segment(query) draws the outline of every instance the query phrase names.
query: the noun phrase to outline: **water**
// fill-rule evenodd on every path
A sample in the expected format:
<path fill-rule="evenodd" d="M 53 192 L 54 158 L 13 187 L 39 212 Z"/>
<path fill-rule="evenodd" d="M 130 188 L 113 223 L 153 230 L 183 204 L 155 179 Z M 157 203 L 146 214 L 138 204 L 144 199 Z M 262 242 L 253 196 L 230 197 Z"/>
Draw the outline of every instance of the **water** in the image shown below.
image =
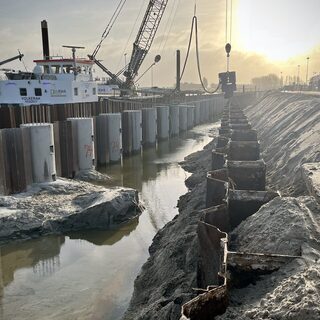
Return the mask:
<path fill-rule="evenodd" d="M 109 167 L 103 171 L 113 178 L 111 185 L 130 187 L 139 190 L 141 199 L 146 208 L 139 218 L 115 230 L 79 232 L 61 236 L 51 236 L 25 242 L 7 245 L 0 248 L 0 319 L 42 319 L 93 319 L 116 320 L 121 318 L 127 307 L 133 291 L 133 283 L 141 267 L 148 257 L 148 249 L 156 232 L 174 217 L 179 212 L 176 207 L 178 198 L 187 191 L 183 181 L 189 176 L 178 164 L 186 155 L 199 150 L 211 140 L 207 133 L 212 126 L 202 125 L 185 134 L 185 136 L 160 143 L 157 150 L 151 149 L 143 153 L 143 156 L 137 155 L 124 160 L 123 167 L 116 165 Z"/>

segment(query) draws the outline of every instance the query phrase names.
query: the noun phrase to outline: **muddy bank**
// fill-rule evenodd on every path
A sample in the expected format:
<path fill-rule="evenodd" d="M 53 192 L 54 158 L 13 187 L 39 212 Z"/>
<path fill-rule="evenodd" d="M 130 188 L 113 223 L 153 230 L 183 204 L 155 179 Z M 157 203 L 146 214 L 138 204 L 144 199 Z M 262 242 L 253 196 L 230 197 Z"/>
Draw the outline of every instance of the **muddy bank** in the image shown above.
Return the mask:
<path fill-rule="evenodd" d="M 103 187 L 95 186 L 86 182 L 64 179 L 59 179 L 55 182 L 35 185 L 28 192 L 10 196 L 0 196 L 0 243 L 6 242 L 19 239 L 28 239 L 48 234 L 59 234 L 64 232 L 98 228 L 108 228 L 130 220 L 138 214 L 138 192 L 132 189 L 119 188 L 107 189 Z"/>
<path fill-rule="evenodd" d="M 193 298 L 195 296 L 192 290 L 197 284 L 198 245 L 197 234 L 196 232 L 199 216 L 193 211 L 205 208 L 206 172 L 211 169 L 211 153 L 214 143 L 213 141 L 206 146 L 204 150 L 197 152 L 187 157 L 181 165 L 187 171 L 194 173 L 186 180 L 186 184 L 190 190 L 186 195 L 180 197 L 178 204 L 179 208 L 179 214 L 161 230 L 156 235 L 149 249 L 150 257 L 143 267 L 135 282 L 134 293 L 127 311 L 124 317 L 125 320 L 134 319 L 180 319 L 181 305 Z"/>

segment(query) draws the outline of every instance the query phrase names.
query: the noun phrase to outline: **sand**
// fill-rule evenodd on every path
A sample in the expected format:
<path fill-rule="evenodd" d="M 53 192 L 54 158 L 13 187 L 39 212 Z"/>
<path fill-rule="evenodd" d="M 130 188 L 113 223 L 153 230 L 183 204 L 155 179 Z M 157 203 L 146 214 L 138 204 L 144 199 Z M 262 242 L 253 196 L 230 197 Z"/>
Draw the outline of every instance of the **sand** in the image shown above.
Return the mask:
<path fill-rule="evenodd" d="M 241 223 L 231 234 L 231 249 L 246 252 L 286 254 L 301 256 L 272 274 L 263 276 L 245 288 L 230 290 L 230 305 L 225 314 L 216 318 L 220 320 L 235 319 L 243 320 L 254 319 L 270 319 L 311 320 L 320 319 L 320 206 L 315 189 L 319 181 L 317 168 L 319 167 L 320 155 L 320 100 L 312 96 L 300 94 L 280 93 L 270 93 L 258 103 L 246 108 L 246 113 L 259 134 L 263 152 L 263 157 L 267 164 L 269 186 L 281 191 L 282 195 L 290 195 L 291 197 L 276 198 L 264 206 L 256 213 Z M 306 182 L 314 187 L 307 188 Z"/>
<path fill-rule="evenodd" d="M 270 93 L 258 103 L 246 108 L 245 112 L 255 129 L 257 129 L 263 152 L 261 157 L 267 162 L 267 178 L 269 187 L 279 190 L 285 195 L 298 196 L 298 195 L 307 194 L 305 185 L 301 178 L 301 167 L 303 163 L 320 162 L 320 99 L 309 95 L 285 93 L 275 92 L 277 93 Z"/>

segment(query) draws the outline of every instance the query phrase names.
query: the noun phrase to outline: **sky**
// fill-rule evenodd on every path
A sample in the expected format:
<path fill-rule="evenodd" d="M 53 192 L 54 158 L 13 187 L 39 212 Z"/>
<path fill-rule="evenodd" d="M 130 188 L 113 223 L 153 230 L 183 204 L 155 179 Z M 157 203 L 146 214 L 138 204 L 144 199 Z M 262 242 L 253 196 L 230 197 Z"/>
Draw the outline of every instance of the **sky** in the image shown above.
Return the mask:
<path fill-rule="evenodd" d="M 286 76 L 297 76 L 299 64 L 302 81 L 306 76 L 307 57 L 310 57 L 309 76 L 320 72 L 320 20 L 318 16 L 320 11 L 320 0 L 233 0 L 231 44 L 232 48 L 230 64 L 232 70 L 236 70 L 239 83 L 250 83 L 252 78 L 270 73 Z M 76 0 L 72 1 L 60 0 L 0 0 L 0 61 L 16 55 L 18 48 L 25 56 L 24 60 L 29 71 L 34 67 L 33 60 L 42 57 L 40 21 L 44 19 L 48 21 L 51 55 L 70 56 L 70 52 L 61 45 L 72 45 L 85 46 L 86 49 L 77 53 L 83 57 L 93 52 L 119 1 L 120 0 Z M 183 61 L 187 47 L 192 17 L 194 13 L 195 0 L 168 0 L 168 4 L 152 47 L 142 67 L 140 73 L 147 69 L 157 54 L 162 56 L 160 63 L 144 76 L 140 82 L 140 86 L 172 86 L 175 81 L 175 51 L 180 48 Z M 228 30 L 228 38 L 226 39 L 226 0 L 196 0 L 198 21 L 200 56 L 202 73 L 210 83 L 217 83 L 217 73 L 226 71 L 226 57 L 224 49 L 227 40 L 230 40 L 230 23 Z M 131 54 L 132 46 L 140 25 L 149 0 L 127 0 L 124 8 L 109 36 L 105 41 L 97 57 L 113 72 L 117 72 L 125 65 L 125 54 L 128 61 Z M 196 70 L 194 43 L 184 77 L 183 82 L 199 82 Z M 18 61 L 5 65 L 6 68 L 24 69 L 23 65 Z M 94 67 L 97 75 L 102 75 L 98 67 Z"/>

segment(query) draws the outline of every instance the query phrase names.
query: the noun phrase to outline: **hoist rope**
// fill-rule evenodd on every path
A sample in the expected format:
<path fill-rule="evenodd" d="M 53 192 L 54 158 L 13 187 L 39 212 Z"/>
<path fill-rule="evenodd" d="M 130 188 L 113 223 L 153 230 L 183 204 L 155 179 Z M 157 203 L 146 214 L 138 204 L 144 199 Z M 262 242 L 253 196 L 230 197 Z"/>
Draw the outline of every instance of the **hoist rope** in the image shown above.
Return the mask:
<path fill-rule="evenodd" d="M 120 1 L 110 20 L 101 37 L 100 41 L 94 51 L 92 55 L 92 57 L 95 57 L 99 51 L 101 47 L 102 43 L 108 36 L 114 24 L 122 11 L 123 7 L 127 0 L 120 0 Z"/>
<path fill-rule="evenodd" d="M 200 54 L 199 46 L 198 31 L 198 20 L 196 15 L 194 15 L 192 19 L 191 29 L 189 39 L 188 47 L 186 57 L 184 63 L 184 64 L 180 78 L 180 82 L 181 81 L 185 71 L 188 61 L 192 43 L 193 33 L 195 30 L 196 44 L 196 51 L 197 69 L 200 82 L 200 83 L 202 87 L 205 92 L 211 94 L 215 93 L 219 90 L 220 86 L 220 82 L 218 85 L 216 89 L 212 91 L 208 90 L 204 85 L 201 71 Z"/>
<path fill-rule="evenodd" d="M 165 41 L 162 47 L 160 52 L 162 53 L 160 53 L 162 56 L 163 52 L 163 51 L 166 47 L 167 42 L 173 26 L 173 24 L 175 20 L 176 15 L 178 10 L 177 10 L 180 4 L 180 0 L 179 0 L 176 2 L 177 4 L 174 11 L 173 17 L 172 17 L 170 26 L 165 38 Z"/>
<path fill-rule="evenodd" d="M 232 38 L 232 31 L 233 13 L 233 4 L 232 0 L 228 0 L 226 0 L 226 26 L 225 35 L 226 43 L 229 43 L 231 46 Z M 227 72 L 229 72 L 230 62 L 230 55 L 228 52 L 227 57 L 226 65 L 227 67 Z M 230 1 L 230 10 L 229 7 L 229 1 Z M 230 23 L 229 20 L 229 15 L 230 17 Z"/>
<path fill-rule="evenodd" d="M 129 43 L 134 31 L 139 18 L 141 15 L 143 7 L 144 8 L 146 0 L 143 0 L 141 3 L 141 5 L 137 16 L 132 27 L 131 26 L 131 31 L 128 38 L 125 46 L 121 55 L 120 56 L 116 69 L 118 69 L 122 61 L 123 57 L 124 56 L 129 44 Z"/>

